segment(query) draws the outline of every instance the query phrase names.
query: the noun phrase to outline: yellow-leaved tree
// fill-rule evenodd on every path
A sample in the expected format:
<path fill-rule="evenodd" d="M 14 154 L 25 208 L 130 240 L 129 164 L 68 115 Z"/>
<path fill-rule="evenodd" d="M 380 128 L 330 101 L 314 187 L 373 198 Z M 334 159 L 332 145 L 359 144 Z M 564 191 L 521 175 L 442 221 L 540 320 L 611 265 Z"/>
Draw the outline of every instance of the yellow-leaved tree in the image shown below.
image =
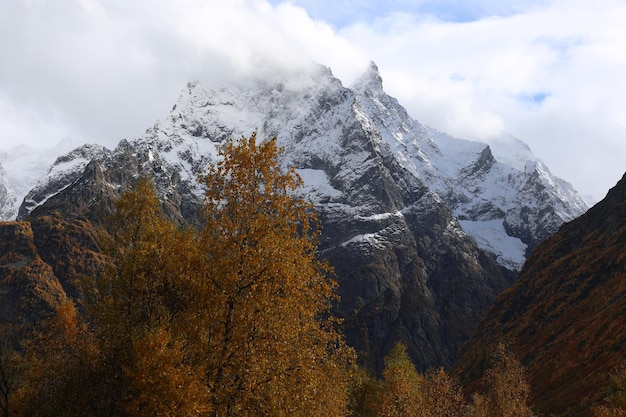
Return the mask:
<path fill-rule="evenodd" d="M 389 417 L 418 416 L 426 409 L 426 405 L 423 391 L 426 380 L 423 375 L 418 373 L 407 354 L 405 345 L 397 344 L 385 358 L 385 367 L 382 375 L 383 379 L 379 381 L 379 389 L 374 408 L 376 417 Z"/>
<path fill-rule="evenodd" d="M 68 300 L 56 308 L 56 315 L 47 319 L 37 327 L 32 336 L 25 342 L 24 372 L 18 406 L 12 416 L 66 416 L 89 415 L 88 410 L 92 410 L 100 404 L 98 370 L 101 369 L 98 354 L 92 332 L 80 316 L 73 302 Z"/>
<path fill-rule="evenodd" d="M 510 347 L 504 343 L 498 343 L 495 347 L 491 355 L 492 365 L 485 374 L 487 386 L 487 402 L 489 415 L 496 415 L 504 417 L 533 417 L 534 414 L 528 403 L 529 403 L 531 392 L 530 386 L 526 379 L 525 370 L 521 364 L 514 355 Z M 486 404 L 476 395 L 474 399 L 477 405 L 476 409 L 479 410 Z"/>
<path fill-rule="evenodd" d="M 626 417 L 626 363 L 624 363 L 611 373 L 609 388 L 606 397 L 602 403 L 593 407 L 592 414 L 595 417 Z"/>
<path fill-rule="evenodd" d="M 427 373 L 424 388 L 424 393 L 426 409 L 422 415 L 436 417 L 460 417 L 468 415 L 468 408 L 460 387 L 456 384 L 442 368 Z"/>
<path fill-rule="evenodd" d="M 354 413 L 355 416 L 394 417 L 409 416 L 432 417 L 463 417 L 467 415 L 467 407 L 460 389 L 441 368 L 423 375 L 417 372 L 406 351 L 406 346 L 398 343 L 385 358 L 385 367 L 382 375 L 382 379 L 378 381 L 378 389 L 376 393 L 368 402 L 375 402 L 367 407 L 369 414 Z"/>
<path fill-rule="evenodd" d="M 115 410 L 116 415 L 141 416 L 149 415 L 188 416 L 203 415 L 208 409 L 208 399 L 204 381 L 203 362 L 196 357 L 194 346 L 198 342 L 193 334 L 189 334 L 189 319 L 197 314 L 190 310 L 191 294 L 201 276 L 195 235 L 192 231 L 179 228 L 163 215 L 160 202 L 149 179 L 144 178 L 139 180 L 133 189 L 120 197 L 116 203 L 116 211 L 108 222 L 108 233 L 102 237 L 102 244 L 111 259 L 111 268 L 97 281 L 97 292 L 85 303 L 92 327 L 96 332 L 103 365 L 101 378 L 109 388 L 105 395 L 109 398 L 109 408 Z"/>
<path fill-rule="evenodd" d="M 187 322 L 192 314 L 189 302 L 195 281 L 201 276 L 195 235 L 187 230 L 180 229 L 164 217 L 159 200 L 149 179 L 143 178 L 116 201 L 116 211 L 108 220 L 105 231 L 101 232 L 100 243 L 108 258 L 108 267 L 103 275 L 84 280 L 80 312 L 70 300 L 58 308 L 55 316 L 43 322 L 25 344 L 28 368 L 25 373 L 23 411 L 17 415 L 63 416 L 138 416 L 153 415 L 176 416 L 197 416 L 207 412 L 209 404 L 202 361 L 197 359 L 193 345 L 196 341 L 188 332 Z"/>
<path fill-rule="evenodd" d="M 216 416 L 337 416 L 346 414 L 348 377 L 347 369 L 353 354 L 344 341 L 330 312 L 336 284 L 329 277 L 329 267 L 315 256 L 319 226 L 310 204 L 295 194 L 302 182 L 294 169 L 282 170 L 278 162 L 279 150 L 275 138 L 258 144 L 254 133 L 250 138 L 228 143 L 220 151 L 222 159 L 201 179 L 206 186 L 205 226 L 199 238 L 199 244 L 207 260 L 205 276 L 196 292 L 197 310 L 207 311 L 206 380 L 210 395 L 212 414 Z"/>

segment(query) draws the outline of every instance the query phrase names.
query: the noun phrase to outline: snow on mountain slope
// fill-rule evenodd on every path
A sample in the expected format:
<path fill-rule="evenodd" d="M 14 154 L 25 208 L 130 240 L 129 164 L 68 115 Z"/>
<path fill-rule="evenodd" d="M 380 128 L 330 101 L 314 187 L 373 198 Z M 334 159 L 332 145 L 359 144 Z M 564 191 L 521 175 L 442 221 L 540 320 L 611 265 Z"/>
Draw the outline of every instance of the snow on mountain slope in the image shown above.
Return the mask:
<path fill-rule="evenodd" d="M 217 146 L 227 138 L 245 136 L 257 131 L 260 139 L 276 136 L 285 151 L 282 164 L 296 166 L 303 177 L 308 195 L 317 205 L 325 205 L 327 212 L 360 215 L 380 214 L 384 204 L 358 195 L 378 185 L 360 183 L 377 164 L 396 164 L 409 173 L 401 179 L 412 188 L 424 187 L 438 194 L 479 244 L 494 255 L 500 264 L 510 269 L 520 269 L 527 251 L 565 222 L 583 213 L 587 207 L 571 185 L 553 176 L 522 141 L 504 136 L 489 146 L 483 143 L 455 138 L 413 120 L 399 102 L 385 93 L 377 67 L 373 65 L 351 88 L 346 88 L 323 66 L 309 73 L 277 75 L 273 81 L 244 81 L 239 84 L 215 87 L 196 82 L 187 85 L 168 116 L 159 121 L 141 138 L 126 144 L 145 153 L 144 162 L 162 176 L 179 175 L 198 198 L 203 192 L 196 179 L 217 156 Z M 123 147 L 108 154 L 102 149 L 85 149 L 58 162 L 30 194 L 20 213 L 21 217 L 45 201 L 54 190 L 70 184 L 92 157 L 114 160 Z M 364 130 L 371 139 L 367 144 L 351 140 L 351 131 Z M 372 159 L 372 150 L 381 157 Z"/>
<path fill-rule="evenodd" d="M 157 147 L 164 143 L 174 143 L 168 153 L 172 161 L 188 160 L 180 167 L 193 179 L 215 154 L 215 144 L 226 138 L 247 135 L 258 130 L 260 137 L 277 136 L 285 151 L 284 163 L 304 169 L 318 169 L 317 177 L 305 176 L 305 182 L 312 198 L 330 203 L 340 198 L 333 183 L 342 183 L 345 191 L 367 167 L 369 154 L 357 149 L 346 149 L 343 137 L 352 117 L 379 139 L 376 145 L 390 150 L 398 162 L 428 187 L 441 196 L 459 219 L 466 222 L 467 232 L 496 257 L 499 263 L 511 269 L 520 269 L 528 247 L 533 247 L 562 224 L 582 214 L 587 207 L 578 194 L 569 184 L 553 176 L 524 143 L 512 137 L 503 137 L 493 142 L 493 148 L 483 143 L 455 138 L 415 121 L 397 101 L 385 93 L 375 64 L 350 89 L 346 89 L 327 69 L 320 69 L 317 73 L 288 77 L 274 84 L 254 84 L 210 89 L 198 83 L 188 84 L 169 117 L 149 131 L 145 139 Z M 328 182 L 319 183 L 322 169 Z M 490 232 L 481 233 L 481 227 Z"/>
<path fill-rule="evenodd" d="M 50 198 L 72 185 L 75 181 L 79 179 L 83 171 L 90 161 L 95 159 L 104 160 L 110 152 L 105 148 L 101 146 L 88 144 L 73 150 L 68 153 L 58 157 L 51 166 L 47 164 L 42 166 L 42 169 L 49 166 L 42 177 L 32 189 L 25 196 L 17 214 L 21 219 L 29 213 L 37 207 L 42 205 Z"/>
<path fill-rule="evenodd" d="M 10 188 L 9 183 L 6 173 L 0 162 L 0 221 L 8 220 L 13 217 L 14 208 L 16 205 L 16 197 L 14 191 Z"/>
<path fill-rule="evenodd" d="M 182 170 L 183 176 L 194 180 L 210 160 L 215 158 L 217 145 L 227 139 L 248 136 L 258 130 L 260 139 L 278 134 L 281 145 L 292 148 L 291 138 L 306 129 L 315 129 L 313 110 L 314 103 L 308 101 L 329 83 L 328 76 L 301 74 L 301 78 L 286 77 L 284 81 L 269 85 L 262 83 L 241 86 L 233 85 L 226 87 L 210 88 L 196 82 L 187 84 L 168 117 L 154 124 L 139 141 L 154 148 L 171 164 Z M 336 89 L 342 88 L 338 80 L 332 78 Z M 324 135 L 332 135 L 331 131 L 324 131 Z M 324 152 L 323 146 L 319 151 Z"/>

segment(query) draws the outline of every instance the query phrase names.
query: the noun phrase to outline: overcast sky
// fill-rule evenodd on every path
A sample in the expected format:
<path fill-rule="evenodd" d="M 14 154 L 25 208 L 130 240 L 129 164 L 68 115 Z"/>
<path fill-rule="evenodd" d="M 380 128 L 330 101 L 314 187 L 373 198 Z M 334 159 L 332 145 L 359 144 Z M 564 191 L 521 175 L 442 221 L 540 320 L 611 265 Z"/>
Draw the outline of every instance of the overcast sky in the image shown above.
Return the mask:
<path fill-rule="evenodd" d="M 93 141 L 113 148 L 121 138 L 135 138 L 168 112 L 186 82 L 192 79 L 221 81 L 252 74 L 269 74 L 283 68 L 298 68 L 312 60 L 330 67 L 347 87 L 373 59 L 378 64 L 387 92 L 398 99 L 415 119 L 458 137 L 488 140 L 508 131 L 526 142 L 554 173 L 572 183 L 583 195 L 599 201 L 626 171 L 626 4 L 623 0 L 402 0 L 380 1 L 354 0 L 71 0 L 1 0 L 0 5 L 0 150 L 24 143 L 33 147 L 50 146 L 64 140 L 76 145 Z"/>

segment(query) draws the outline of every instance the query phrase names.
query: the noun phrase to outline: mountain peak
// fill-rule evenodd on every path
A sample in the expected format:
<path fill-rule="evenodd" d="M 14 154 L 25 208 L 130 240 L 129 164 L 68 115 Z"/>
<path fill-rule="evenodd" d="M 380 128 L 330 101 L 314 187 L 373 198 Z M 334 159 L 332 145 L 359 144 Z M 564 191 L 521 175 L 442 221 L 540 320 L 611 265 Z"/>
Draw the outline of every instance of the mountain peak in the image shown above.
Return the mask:
<path fill-rule="evenodd" d="M 374 61 L 370 61 L 368 67 L 364 73 L 352 84 L 352 89 L 359 92 L 372 91 L 383 91 L 383 81 L 380 75 L 379 70 Z"/>

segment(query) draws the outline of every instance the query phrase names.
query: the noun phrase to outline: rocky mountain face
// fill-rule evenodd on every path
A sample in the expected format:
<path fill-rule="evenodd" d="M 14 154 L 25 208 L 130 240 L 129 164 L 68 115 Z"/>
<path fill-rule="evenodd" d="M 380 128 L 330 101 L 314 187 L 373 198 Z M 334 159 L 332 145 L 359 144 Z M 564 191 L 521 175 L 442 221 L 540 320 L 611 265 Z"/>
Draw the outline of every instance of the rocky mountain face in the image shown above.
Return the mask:
<path fill-rule="evenodd" d="M 319 251 L 335 268 L 341 300 L 334 312 L 345 319 L 347 337 L 369 367 L 380 370 L 384 354 L 397 342 L 404 342 L 419 369 L 453 365 L 457 351 L 497 294 L 511 283 L 524 258 L 526 250 L 557 229 L 561 223 L 582 213 L 586 206 L 569 185 L 557 179 L 516 140 L 502 141 L 501 158 L 486 144 L 455 139 L 412 120 L 396 100 L 385 94 L 375 65 L 351 88 L 346 88 L 324 67 L 308 73 L 292 74 L 273 81 L 252 81 L 212 89 L 200 83 L 188 83 L 169 115 L 135 141 L 122 141 L 114 151 L 88 144 L 57 159 L 52 169 L 25 198 L 17 217 L 36 225 L 42 219 L 63 223 L 66 231 L 79 221 L 75 235 L 87 250 L 80 254 L 96 274 L 97 247 L 86 225 L 100 223 L 118 194 L 129 188 L 140 174 L 153 177 L 166 214 L 179 223 L 198 224 L 203 191 L 196 179 L 216 158 L 218 145 L 227 139 L 257 132 L 261 139 L 276 135 L 284 151 L 281 164 L 296 167 L 304 180 L 306 196 L 313 201 L 324 226 Z M 69 272 L 56 267 L 55 273 L 71 292 L 73 280 L 63 276 Z M 39 228 L 34 238 L 43 242 L 50 231 Z M 50 255 L 50 265 L 66 262 L 52 257 L 54 250 L 42 250 Z"/>
<path fill-rule="evenodd" d="M 524 143 L 512 137 L 503 136 L 488 146 L 483 143 L 457 139 L 422 124 L 412 119 L 394 98 L 387 95 L 382 88 L 382 81 L 374 65 L 368 73 L 357 82 L 354 87 L 359 105 L 364 109 L 398 161 L 415 176 L 422 179 L 430 189 L 441 196 L 468 233 L 502 265 L 510 269 L 519 270 L 523 263 L 526 253 L 546 237 L 557 230 L 561 224 L 582 214 L 588 208 L 571 185 L 553 176 L 545 165 L 535 157 Z"/>
<path fill-rule="evenodd" d="M 539 245 L 528 259 L 515 284 L 500 295 L 462 352 L 457 371 L 467 383 L 476 383 L 482 371 L 481 359 L 493 344 L 500 340 L 510 340 L 522 362 L 527 366 L 529 379 L 534 393 L 534 402 L 538 411 L 546 414 L 585 415 L 591 404 L 603 398 L 606 393 L 610 373 L 622 365 L 626 354 L 626 174 L 603 200 L 574 221 L 564 224 L 559 231 Z"/>

